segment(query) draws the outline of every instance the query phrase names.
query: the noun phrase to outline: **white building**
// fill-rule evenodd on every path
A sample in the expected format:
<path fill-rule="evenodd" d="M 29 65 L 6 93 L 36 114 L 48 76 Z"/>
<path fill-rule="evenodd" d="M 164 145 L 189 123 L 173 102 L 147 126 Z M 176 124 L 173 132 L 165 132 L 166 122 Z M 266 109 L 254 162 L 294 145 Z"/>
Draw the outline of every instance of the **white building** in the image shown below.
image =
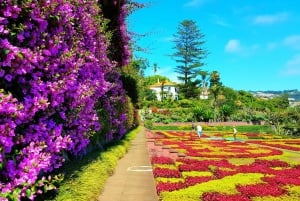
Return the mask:
<path fill-rule="evenodd" d="M 163 99 L 169 99 L 178 100 L 178 88 L 176 83 L 166 81 L 164 82 L 159 82 L 150 86 L 150 89 L 154 91 L 156 95 L 157 99 L 157 100 L 161 101 L 163 95 Z"/>
<path fill-rule="evenodd" d="M 206 99 L 204 100 L 208 99 L 208 95 L 209 95 L 208 89 L 204 86 L 201 91 L 200 98 L 201 99 Z"/>

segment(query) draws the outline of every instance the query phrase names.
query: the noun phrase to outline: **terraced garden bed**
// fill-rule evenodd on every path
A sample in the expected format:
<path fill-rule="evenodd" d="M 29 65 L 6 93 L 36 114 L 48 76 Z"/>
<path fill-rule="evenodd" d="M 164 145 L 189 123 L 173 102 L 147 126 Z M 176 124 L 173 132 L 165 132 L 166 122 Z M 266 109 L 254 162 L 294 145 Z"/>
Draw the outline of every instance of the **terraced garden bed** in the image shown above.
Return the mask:
<path fill-rule="evenodd" d="M 300 200 L 300 161 L 295 159 L 300 158 L 300 139 L 273 139 L 273 135 L 261 134 L 240 133 L 237 137 L 239 141 L 233 141 L 230 137 L 230 133 L 224 133 L 214 132 L 206 133 L 199 139 L 195 132 L 172 131 L 147 131 L 148 143 L 148 147 L 153 169 L 153 173 L 156 183 L 157 192 L 161 200 L 166 201 L 197 201 L 201 200 L 206 201 L 244 201 L 281 200 L 292 201 Z M 252 140 L 256 137 L 261 140 Z"/>

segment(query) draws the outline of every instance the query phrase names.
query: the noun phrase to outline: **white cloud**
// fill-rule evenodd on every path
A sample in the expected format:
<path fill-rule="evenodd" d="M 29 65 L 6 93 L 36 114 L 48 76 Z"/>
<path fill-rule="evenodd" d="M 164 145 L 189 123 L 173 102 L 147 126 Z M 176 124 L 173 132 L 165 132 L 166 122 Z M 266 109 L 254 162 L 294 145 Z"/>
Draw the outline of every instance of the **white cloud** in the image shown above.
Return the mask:
<path fill-rule="evenodd" d="M 288 15 L 287 13 L 276 13 L 278 14 L 268 15 L 260 15 L 255 17 L 253 21 L 254 24 L 273 24 L 285 21 L 286 19 L 287 21 Z"/>
<path fill-rule="evenodd" d="M 220 20 L 217 20 L 214 22 L 218 25 L 225 27 L 229 27 L 232 26 L 228 23 L 224 21 L 219 19 Z"/>
<path fill-rule="evenodd" d="M 292 47 L 296 49 L 300 49 L 300 35 L 292 35 L 287 37 L 286 37 L 283 42 L 285 46 L 286 45 Z"/>
<path fill-rule="evenodd" d="M 213 24 L 214 23 L 220 26 L 225 27 L 231 27 L 231 25 L 230 24 L 225 21 L 227 20 L 225 20 L 221 17 L 215 14 L 213 14 L 212 17 Z"/>
<path fill-rule="evenodd" d="M 300 75 L 300 54 L 295 55 L 294 57 L 287 61 L 286 66 L 285 64 L 285 68 L 283 72 L 284 75 Z"/>
<path fill-rule="evenodd" d="M 225 47 L 225 52 L 232 53 L 236 53 L 240 52 L 242 48 L 241 47 L 240 41 L 236 39 L 232 39 L 228 41 Z"/>

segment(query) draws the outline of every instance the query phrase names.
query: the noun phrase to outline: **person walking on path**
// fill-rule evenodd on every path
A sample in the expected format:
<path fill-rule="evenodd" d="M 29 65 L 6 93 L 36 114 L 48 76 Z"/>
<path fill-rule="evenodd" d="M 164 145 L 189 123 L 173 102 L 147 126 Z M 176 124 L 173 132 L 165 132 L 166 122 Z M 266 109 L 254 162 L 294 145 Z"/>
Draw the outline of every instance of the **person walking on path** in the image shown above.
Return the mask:
<path fill-rule="evenodd" d="M 233 133 L 234 141 L 236 141 L 236 137 L 237 131 L 235 126 L 233 126 Z"/>
<path fill-rule="evenodd" d="M 191 127 L 193 132 L 195 130 L 195 126 L 193 122 L 192 123 L 192 126 Z"/>
<path fill-rule="evenodd" d="M 197 134 L 199 138 L 201 137 L 202 133 L 202 129 L 201 125 L 197 125 Z"/>

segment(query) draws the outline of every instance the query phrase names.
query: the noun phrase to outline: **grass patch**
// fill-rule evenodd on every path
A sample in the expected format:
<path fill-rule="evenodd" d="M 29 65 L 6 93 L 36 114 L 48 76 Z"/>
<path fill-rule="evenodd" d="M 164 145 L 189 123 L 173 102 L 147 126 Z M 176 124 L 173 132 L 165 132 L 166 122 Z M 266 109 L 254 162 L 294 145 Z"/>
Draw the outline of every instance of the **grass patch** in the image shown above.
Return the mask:
<path fill-rule="evenodd" d="M 151 130 L 176 130 L 189 131 L 191 130 L 191 126 L 184 126 L 168 125 L 154 125 L 156 126 L 152 126 Z"/>
<path fill-rule="evenodd" d="M 119 159 L 123 157 L 126 153 L 130 145 L 131 140 L 135 138 L 136 134 L 142 129 L 139 126 L 138 128 L 128 133 L 125 138 L 115 143 L 105 150 L 99 151 L 95 151 L 89 154 L 83 158 L 79 160 L 73 161 L 65 165 L 62 169 L 65 175 L 64 180 L 59 188 L 59 191 L 57 195 L 53 200 L 60 201 L 76 201 L 97 200 L 100 194 L 103 190 L 105 184 L 108 177 L 112 175 Z"/>

